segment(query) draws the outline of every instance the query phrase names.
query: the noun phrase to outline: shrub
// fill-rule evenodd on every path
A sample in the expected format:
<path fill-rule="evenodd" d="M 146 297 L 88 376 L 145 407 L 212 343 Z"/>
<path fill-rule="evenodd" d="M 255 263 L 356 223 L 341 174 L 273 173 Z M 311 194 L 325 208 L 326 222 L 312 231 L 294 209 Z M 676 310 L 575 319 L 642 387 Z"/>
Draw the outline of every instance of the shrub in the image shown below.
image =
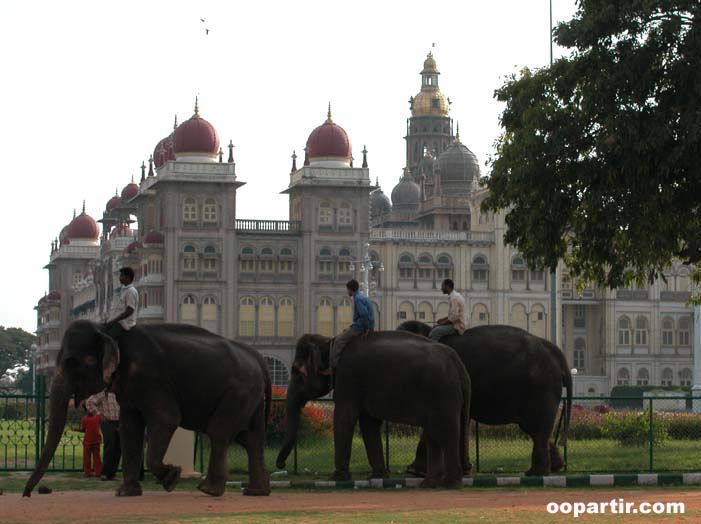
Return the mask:
<path fill-rule="evenodd" d="M 690 413 L 665 413 L 663 417 L 668 430 L 669 436 L 674 439 L 687 440 L 697 440 L 701 439 L 701 416 Z"/>
<path fill-rule="evenodd" d="M 626 446 L 643 446 L 649 443 L 650 435 L 650 413 L 648 409 L 642 412 L 610 413 L 603 415 L 602 437 L 616 440 L 620 444 Z M 653 441 L 655 445 L 661 445 L 670 437 L 663 417 L 655 416 L 653 423 Z"/>

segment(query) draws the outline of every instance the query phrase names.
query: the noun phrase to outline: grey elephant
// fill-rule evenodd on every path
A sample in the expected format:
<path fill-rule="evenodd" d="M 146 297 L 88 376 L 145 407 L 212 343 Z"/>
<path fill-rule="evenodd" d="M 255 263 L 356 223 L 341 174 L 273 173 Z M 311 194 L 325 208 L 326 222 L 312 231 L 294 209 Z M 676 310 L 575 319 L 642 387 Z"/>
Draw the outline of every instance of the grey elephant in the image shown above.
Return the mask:
<path fill-rule="evenodd" d="M 334 395 L 335 406 L 334 410 L 335 480 L 350 480 L 349 465 L 354 428 L 358 420 L 373 478 L 387 477 L 381 441 L 381 425 L 383 420 L 422 427 L 426 436 L 427 452 L 427 473 L 421 487 L 458 487 L 462 485 L 462 465 L 465 460 L 466 423 L 469 419 L 470 399 L 470 378 L 457 354 L 449 347 L 409 333 L 391 332 L 376 332 L 355 339 L 345 347 L 336 372 Z M 329 376 L 323 373 L 329 368 L 330 338 L 317 335 L 305 335 L 298 339 L 286 403 L 288 435 L 276 462 L 282 468 L 299 426 L 300 411 L 307 401 L 325 395 L 331 388 Z"/>
<path fill-rule="evenodd" d="M 45 446 L 34 470 L 26 484 L 23 495 L 28 496 L 44 474 L 64 431 L 69 401 L 73 396 L 75 404 L 104 388 L 103 371 L 117 368 L 112 386 L 120 406 L 120 435 L 123 452 L 123 482 L 116 492 L 117 496 L 135 496 L 143 494 L 138 480 L 142 458 L 144 431 L 148 430 L 147 466 L 167 491 L 173 490 L 180 476 L 180 467 L 162 463 L 175 428 L 181 427 L 206 434 L 212 444 L 207 477 L 198 486 L 201 491 L 217 497 L 224 493 L 228 472 L 226 457 L 229 443 L 234 439 L 246 448 L 249 465 L 249 485 L 244 495 L 269 495 L 269 476 L 265 470 L 263 453 L 265 432 L 271 401 L 271 383 L 267 366 L 258 352 L 250 347 L 224 338 L 194 326 L 174 324 L 149 324 L 134 327 L 120 338 L 119 345 L 103 332 L 100 325 L 87 321 L 74 321 L 66 330 L 58 356 L 50 396 L 49 430 Z"/>
<path fill-rule="evenodd" d="M 522 329 L 504 325 L 485 325 L 466 330 L 463 335 L 452 335 L 442 338 L 441 342 L 453 348 L 471 376 L 472 393 L 471 418 L 482 423 L 497 425 L 515 423 L 532 439 L 533 444 L 530 468 L 526 472 L 527 476 L 536 475 L 541 476 L 562 470 L 564 463 L 554 442 L 550 442 L 564 386 L 567 396 L 558 427 L 559 435 L 564 443 L 568 430 L 572 399 L 572 377 L 563 352 L 555 345 Z M 408 472 L 423 475 L 426 467 L 426 453 L 423 438 L 417 447 L 416 460 L 408 467 Z M 397 329 L 428 336 L 432 327 L 420 321 L 405 321 Z"/>

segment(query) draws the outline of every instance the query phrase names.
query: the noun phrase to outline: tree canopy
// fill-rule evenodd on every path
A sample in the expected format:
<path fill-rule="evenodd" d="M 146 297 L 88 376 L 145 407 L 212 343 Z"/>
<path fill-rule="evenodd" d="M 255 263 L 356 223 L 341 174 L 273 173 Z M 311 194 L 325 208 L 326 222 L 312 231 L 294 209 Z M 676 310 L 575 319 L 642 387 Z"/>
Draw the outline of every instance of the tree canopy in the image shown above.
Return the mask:
<path fill-rule="evenodd" d="M 29 366 L 31 363 L 31 345 L 35 343 L 36 337 L 20 328 L 7 328 L 0 326 L 0 379 L 4 378 L 9 370 L 19 366 Z"/>
<path fill-rule="evenodd" d="M 652 281 L 676 259 L 688 264 L 701 263 L 701 30 L 701 4 L 695 0 L 580 0 L 574 19 L 558 25 L 553 33 L 557 44 L 570 50 L 567 56 L 534 73 L 526 69 L 508 78 L 494 96 L 506 104 L 500 119 L 502 133 L 496 143 L 496 153 L 490 160 L 491 174 L 482 181 L 491 190 L 482 207 L 486 210 L 505 210 L 508 229 L 504 240 L 515 246 L 535 267 L 553 267 L 563 258 L 574 276 L 611 287 L 621 287 L 633 281 Z"/>

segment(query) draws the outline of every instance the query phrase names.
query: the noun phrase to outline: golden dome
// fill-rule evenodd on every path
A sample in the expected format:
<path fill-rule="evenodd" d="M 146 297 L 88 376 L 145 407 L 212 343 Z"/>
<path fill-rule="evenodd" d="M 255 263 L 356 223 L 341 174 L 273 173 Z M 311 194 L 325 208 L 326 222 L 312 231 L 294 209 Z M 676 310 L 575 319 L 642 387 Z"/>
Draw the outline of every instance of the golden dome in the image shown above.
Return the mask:
<path fill-rule="evenodd" d="M 449 105 L 447 99 L 438 88 L 430 89 L 423 88 L 416 96 L 413 100 L 411 108 L 412 112 L 412 116 L 423 116 L 427 115 L 436 116 L 447 116 L 449 112 Z"/>
<path fill-rule="evenodd" d="M 423 73 L 432 72 L 437 72 L 437 67 L 436 62 L 432 54 L 432 52 L 429 52 L 425 61 L 424 61 L 422 74 Z"/>

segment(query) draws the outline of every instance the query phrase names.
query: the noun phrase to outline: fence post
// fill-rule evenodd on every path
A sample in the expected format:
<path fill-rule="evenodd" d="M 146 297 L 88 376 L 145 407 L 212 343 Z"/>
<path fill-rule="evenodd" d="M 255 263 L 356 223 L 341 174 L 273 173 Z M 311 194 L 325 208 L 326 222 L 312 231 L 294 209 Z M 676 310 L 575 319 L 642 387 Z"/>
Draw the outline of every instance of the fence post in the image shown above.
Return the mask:
<path fill-rule="evenodd" d="M 476 472 L 479 473 L 480 471 L 480 455 L 479 432 L 479 424 L 476 420 L 475 423 L 475 437 L 476 459 Z M 469 431 L 469 425 L 468 427 L 468 433 Z"/>
<path fill-rule="evenodd" d="M 41 436 L 41 431 L 40 427 L 41 423 L 41 415 L 40 404 L 42 396 L 41 393 L 41 388 L 35 386 L 33 393 L 34 399 L 33 397 L 35 413 L 34 417 L 35 431 L 35 468 L 40 456 L 41 446 L 40 442 Z"/>
<path fill-rule="evenodd" d="M 649 400 L 649 471 L 653 473 L 653 458 L 654 436 L 654 430 L 653 423 L 654 425 L 653 408 L 653 399 L 652 396 Z"/>
<path fill-rule="evenodd" d="M 385 436 L 386 458 L 386 468 L 387 472 L 390 472 L 390 456 L 389 433 L 389 422 L 385 420 Z"/>

